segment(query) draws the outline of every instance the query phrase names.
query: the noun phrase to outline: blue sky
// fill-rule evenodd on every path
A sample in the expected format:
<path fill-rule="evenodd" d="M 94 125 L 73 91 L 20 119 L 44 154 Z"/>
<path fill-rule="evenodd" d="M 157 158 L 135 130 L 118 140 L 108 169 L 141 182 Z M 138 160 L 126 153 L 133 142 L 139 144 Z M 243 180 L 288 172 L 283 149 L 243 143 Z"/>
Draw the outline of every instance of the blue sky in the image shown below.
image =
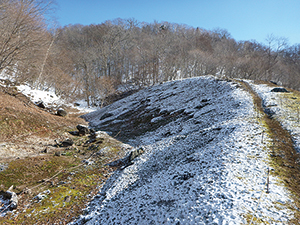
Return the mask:
<path fill-rule="evenodd" d="M 140 22 L 146 22 L 151 23 L 155 21 L 160 22 L 166 21 L 171 23 L 184 24 L 194 27 L 199 27 L 208 30 L 219 28 L 226 29 L 236 41 L 245 40 L 255 40 L 261 43 L 265 43 L 266 36 L 272 34 L 278 37 L 284 37 L 288 39 L 290 45 L 300 43 L 300 0 L 55 0 L 58 4 L 57 17 L 59 24 L 63 26 L 70 24 L 81 24 L 85 25 L 94 24 L 99 24 L 107 20 L 112 20 L 118 18 L 126 19 L 133 18 Z"/>

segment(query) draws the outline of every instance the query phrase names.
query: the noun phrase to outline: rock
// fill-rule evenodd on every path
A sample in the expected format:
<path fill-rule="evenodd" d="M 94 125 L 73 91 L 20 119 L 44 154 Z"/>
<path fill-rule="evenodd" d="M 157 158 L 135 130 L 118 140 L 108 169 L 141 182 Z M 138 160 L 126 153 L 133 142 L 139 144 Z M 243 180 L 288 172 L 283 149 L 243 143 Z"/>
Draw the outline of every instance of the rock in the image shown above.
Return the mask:
<path fill-rule="evenodd" d="M 85 135 L 90 133 L 90 129 L 88 128 L 89 127 L 81 124 L 78 124 L 76 128 L 78 129 L 79 133 L 79 135 Z"/>
<path fill-rule="evenodd" d="M 71 200 L 71 196 L 67 196 L 64 198 L 64 202 L 70 202 Z"/>
<path fill-rule="evenodd" d="M 99 119 L 102 120 L 103 120 L 109 117 L 113 116 L 113 114 L 111 113 L 106 113 Z"/>
<path fill-rule="evenodd" d="M 79 131 L 69 131 L 70 134 L 75 136 L 79 136 Z"/>
<path fill-rule="evenodd" d="M 273 92 L 290 92 L 288 91 L 284 88 L 280 87 L 276 87 L 278 88 L 274 88 L 270 91 Z"/>
<path fill-rule="evenodd" d="M 60 107 L 57 111 L 57 115 L 60 116 L 64 117 L 67 116 L 67 111 L 61 108 Z"/>
<path fill-rule="evenodd" d="M 10 195 L 10 199 L 9 204 L 10 204 L 9 209 L 12 210 L 17 208 L 18 204 L 18 197 L 16 193 L 15 192 L 7 191 L 6 193 Z"/>
<path fill-rule="evenodd" d="M 85 159 L 81 162 L 87 165 L 91 165 L 95 163 L 90 159 Z"/>
<path fill-rule="evenodd" d="M 75 106 L 80 106 L 80 103 L 75 102 L 74 105 Z"/>
<path fill-rule="evenodd" d="M 65 139 L 65 140 L 61 142 L 61 146 L 64 147 L 68 147 L 73 145 L 74 143 L 74 141 L 73 140 L 68 138 L 69 139 Z"/>
<path fill-rule="evenodd" d="M 39 194 L 38 195 L 33 198 L 38 200 L 39 201 L 40 201 L 47 197 L 47 195 L 41 193 Z"/>
<path fill-rule="evenodd" d="M 106 165 L 113 167 L 117 167 L 121 169 L 123 169 L 133 164 L 133 160 L 138 157 L 142 154 L 144 153 L 144 152 L 143 148 L 139 148 L 132 151 L 126 156 L 122 159 L 117 160 L 112 162 Z"/>
<path fill-rule="evenodd" d="M 129 157 L 130 157 L 129 160 L 131 161 L 138 157 L 139 156 L 144 153 L 144 152 L 143 148 L 139 148 L 139 149 L 134 150 L 130 152 Z"/>
<path fill-rule="evenodd" d="M 12 191 L 13 187 L 12 185 L 6 192 L 2 192 L 2 190 L 0 194 L 5 198 L 9 200 L 9 204 L 8 208 L 9 210 L 13 210 L 17 208 L 18 204 L 18 197 L 16 193 Z"/>
<path fill-rule="evenodd" d="M 46 108 L 44 102 L 43 101 L 39 101 L 35 103 L 39 108 L 45 109 Z"/>
<path fill-rule="evenodd" d="M 56 151 L 55 154 L 55 156 L 61 156 L 61 152 L 60 151 Z"/>
<path fill-rule="evenodd" d="M 26 187 L 23 191 L 24 194 L 26 194 L 30 195 L 32 192 L 30 191 L 32 190 Z"/>
<path fill-rule="evenodd" d="M 93 133 L 96 134 L 96 131 L 92 128 L 91 127 L 90 132 L 92 135 Z"/>

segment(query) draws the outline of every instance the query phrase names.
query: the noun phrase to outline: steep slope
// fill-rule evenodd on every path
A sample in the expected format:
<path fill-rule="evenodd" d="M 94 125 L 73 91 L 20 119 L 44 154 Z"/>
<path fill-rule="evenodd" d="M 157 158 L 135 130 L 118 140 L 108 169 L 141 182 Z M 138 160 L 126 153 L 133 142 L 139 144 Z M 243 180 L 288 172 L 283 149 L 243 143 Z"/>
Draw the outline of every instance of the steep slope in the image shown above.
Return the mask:
<path fill-rule="evenodd" d="M 266 133 L 265 125 L 258 120 L 259 112 L 254 110 L 253 100 L 250 94 L 239 87 L 239 83 L 216 79 L 209 76 L 165 83 L 145 89 L 98 111 L 83 116 L 96 130 L 103 130 L 138 149 L 143 149 L 144 154 L 133 160 L 133 164 L 117 171 L 110 179 L 91 203 L 86 210 L 86 214 L 73 224 L 237 224 L 265 223 L 276 224 L 284 224 L 292 220 L 295 209 L 291 195 L 272 171 L 269 147 L 271 140 Z"/>

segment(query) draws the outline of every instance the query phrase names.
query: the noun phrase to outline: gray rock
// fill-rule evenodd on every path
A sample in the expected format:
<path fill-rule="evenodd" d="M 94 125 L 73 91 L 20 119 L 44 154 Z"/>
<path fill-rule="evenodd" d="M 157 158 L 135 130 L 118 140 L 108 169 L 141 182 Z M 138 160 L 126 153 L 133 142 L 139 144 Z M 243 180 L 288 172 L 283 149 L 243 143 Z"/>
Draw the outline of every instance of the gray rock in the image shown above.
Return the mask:
<path fill-rule="evenodd" d="M 40 101 L 36 102 L 36 105 L 40 108 L 45 109 L 46 108 L 44 102 L 43 101 Z"/>
<path fill-rule="evenodd" d="M 130 152 L 129 157 L 130 157 L 129 160 L 131 161 L 143 154 L 144 152 L 143 148 L 139 148 L 139 149 L 134 150 Z"/>
<path fill-rule="evenodd" d="M 133 164 L 133 160 L 138 157 L 144 153 L 144 150 L 141 148 L 140 148 L 132 151 L 123 158 L 112 162 L 108 164 L 107 165 L 111 167 L 116 167 L 122 169 L 123 169 Z"/>
<path fill-rule="evenodd" d="M 284 88 L 280 87 L 276 87 L 278 88 L 274 88 L 270 91 L 273 92 L 290 92 L 288 91 Z"/>
<path fill-rule="evenodd" d="M 73 145 L 74 143 L 74 141 L 73 140 L 68 138 L 69 139 L 65 139 L 65 140 L 61 142 L 61 146 L 64 147 L 68 147 Z"/>
<path fill-rule="evenodd" d="M 12 191 L 13 187 L 12 185 L 6 192 L 2 192 L 0 193 L 4 198 L 9 200 L 8 210 L 9 208 L 9 210 L 13 210 L 17 208 L 18 206 L 18 197 L 16 193 Z"/>
<path fill-rule="evenodd" d="M 17 208 L 18 204 L 18 197 L 16 193 L 15 192 L 7 191 L 6 193 L 10 195 L 10 200 L 9 205 L 10 203 L 9 209 L 12 210 Z"/>
<path fill-rule="evenodd" d="M 40 193 L 38 195 L 33 198 L 36 199 L 39 201 L 40 201 L 47 197 L 47 195 Z"/>
<path fill-rule="evenodd" d="M 64 202 L 70 202 L 71 200 L 71 196 L 67 196 L 64 198 Z"/>
<path fill-rule="evenodd" d="M 68 112 L 67 114 L 67 111 L 62 108 L 59 108 L 57 111 L 57 115 L 60 116 L 64 117 L 67 116 Z"/>
<path fill-rule="evenodd" d="M 81 124 L 78 124 L 76 128 L 78 129 L 79 133 L 79 135 L 85 135 L 90 133 L 90 129 L 88 128 L 89 127 Z"/>

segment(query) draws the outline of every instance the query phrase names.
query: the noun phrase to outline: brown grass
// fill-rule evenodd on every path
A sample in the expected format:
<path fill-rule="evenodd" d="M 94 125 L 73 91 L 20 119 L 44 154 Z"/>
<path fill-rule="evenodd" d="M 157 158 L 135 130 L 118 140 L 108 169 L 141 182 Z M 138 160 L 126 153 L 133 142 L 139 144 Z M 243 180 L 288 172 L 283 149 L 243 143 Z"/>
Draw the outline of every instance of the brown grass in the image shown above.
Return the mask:
<path fill-rule="evenodd" d="M 21 137 L 33 135 L 44 137 L 51 136 L 62 130 L 71 129 L 79 123 L 86 123 L 81 119 L 77 117 L 79 116 L 75 114 L 70 115 L 66 117 L 60 117 L 49 113 L 39 108 L 30 102 L 28 98 L 20 93 L 16 92 L 15 88 L 5 88 L 1 87 L 0 90 L 0 142 L 16 140 L 19 141 Z"/>
<path fill-rule="evenodd" d="M 240 83 L 244 89 L 248 91 L 252 95 L 254 102 L 255 107 L 264 115 L 261 119 L 266 126 L 270 137 L 273 141 L 273 146 L 271 146 L 273 153 L 271 157 L 273 166 L 274 166 L 275 170 L 272 174 L 280 178 L 284 185 L 291 191 L 294 201 L 295 207 L 300 208 L 300 166 L 298 163 L 299 155 L 294 148 L 294 144 L 290 135 L 289 132 L 282 128 L 282 127 L 278 121 L 269 117 L 269 116 L 264 113 L 262 105 L 262 100 L 255 91 L 251 88 L 249 84 L 239 81 L 235 81 Z M 300 212 L 296 210 L 294 215 L 295 219 L 289 222 L 292 224 L 300 224 Z"/>

